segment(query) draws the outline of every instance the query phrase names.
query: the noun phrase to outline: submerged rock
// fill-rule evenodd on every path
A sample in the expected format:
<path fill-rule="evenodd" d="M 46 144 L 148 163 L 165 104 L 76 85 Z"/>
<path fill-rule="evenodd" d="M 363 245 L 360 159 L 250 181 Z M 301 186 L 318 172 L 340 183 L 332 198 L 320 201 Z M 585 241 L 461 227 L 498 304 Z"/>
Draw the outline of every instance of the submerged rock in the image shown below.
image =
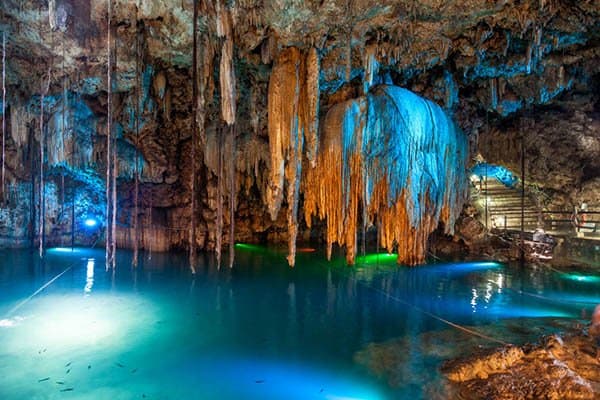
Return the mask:
<path fill-rule="evenodd" d="M 600 344 L 597 337 L 584 331 L 563 336 L 555 335 L 545 337 L 538 345 L 506 346 L 494 351 L 448 362 L 443 366 L 442 371 L 451 382 L 460 397 L 472 399 L 596 399 L 600 397 Z"/>
<path fill-rule="evenodd" d="M 456 388 L 452 385 L 448 386 L 448 380 L 438 372 L 424 367 L 428 365 L 441 365 L 445 360 L 456 359 L 466 354 L 472 354 L 475 348 L 477 353 L 491 355 L 486 359 L 481 358 L 477 366 L 470 371 L 467 367 L 462 369 L 456 361 L 454 373 L 465 376 L 471 374 L 474 379 L 476 370 L 481 375 L 490 375 L 490 371 L 499 370 L 504 362 L 504 368 L 510 369 L 510 362 L 516 364 L 520 357 L 525 357 L 525 351 L 515 346 L 506 348 L 505 355 L 494 356 L 494 343 L 480 337 L 471 335 L 453 328 L 448 330 L 426 332 L 415 336 L 408 335 L 380 343 L 371 343 L 354 355 L 354 361 L 365 368 L 373 375 L 380 379 L 387 381 L 388 385 L 395 388 L 403 388 L 409 385 L 418 385 L 424 388 L 428 398 L 436 398 L 445 399 L 452 398 Z M 582 325 L 569 319 L 524 319 L 518 318 L 504 320 L 493 324 L 467 328 L 472 329 L 485 336 L 492 337 L 500 341 L 521 344 L 532 341 L 544 335 L 549 335 L 559 331 L 568 331 L 579 330 Z"/>

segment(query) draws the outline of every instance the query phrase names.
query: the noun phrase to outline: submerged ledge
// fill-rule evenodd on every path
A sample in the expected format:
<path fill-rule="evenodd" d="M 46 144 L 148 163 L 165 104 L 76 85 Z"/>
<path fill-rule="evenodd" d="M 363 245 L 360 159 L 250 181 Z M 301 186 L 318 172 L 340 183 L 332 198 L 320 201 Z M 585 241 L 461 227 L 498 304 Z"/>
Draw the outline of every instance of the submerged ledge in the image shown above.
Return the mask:
<path fill-rule="evenodd" d="M 459 398 L 480 399 L 581 399 L 600 399 L 600 305 L 595 311 L 591 327 L 562 335 L 556 334 L 543 337 L 538 343 L 519 346 L 507 345 L 495 350 L 482 351 L 466 358 L 455 359 L 445 363 L 441 370 L 449 380 Z"/>

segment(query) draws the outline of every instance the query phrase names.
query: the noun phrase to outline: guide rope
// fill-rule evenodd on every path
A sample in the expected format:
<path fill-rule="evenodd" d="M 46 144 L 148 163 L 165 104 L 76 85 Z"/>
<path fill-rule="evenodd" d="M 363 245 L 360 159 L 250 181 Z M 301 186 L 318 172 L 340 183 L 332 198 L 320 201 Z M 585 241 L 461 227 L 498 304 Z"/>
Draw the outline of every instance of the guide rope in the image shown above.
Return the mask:
<path fill-rule="evenodd" d="M 487 335 L 454 322 L 450 321 L 400 298 L 385 291 L 372 286 L 364 282 L 359 280 L 348 274 L 347 276 L 356 283 L 361 285 L 384 296 L 414 309 L 430 317 L 454 328 L 471 335 L 505 346 L 511 344 L 504 341 Z"/>
<path fill-rule="evenodd" d="M 497 286 L 505 290 L 511 291 L 521 295 L 524 295 L 555 303 L 572 304 L 596 304 L 596 302 L 590 301 L 579 301 L 575 300 L 557 299 L 552 298 L 545 296 L 516 289 L 508 288 L 502 288 L 498 283 L 488 279 L 488 282 Z"/>
<path fill-rule="evenodd" d="M 36 296 L 47 288 L 53 283 L 61 277 L 70 270 L 82 260 L 80 258 L 69 265 L 61 272 L 55 276 L 43 285 L 32 294 L 23 300 L 14 307 L 5 315 L 5 319 L 9 318 L 16 312 Z M 95 247 L 100 237 L 99 236 L 90 248 L 90 250 Z"/>

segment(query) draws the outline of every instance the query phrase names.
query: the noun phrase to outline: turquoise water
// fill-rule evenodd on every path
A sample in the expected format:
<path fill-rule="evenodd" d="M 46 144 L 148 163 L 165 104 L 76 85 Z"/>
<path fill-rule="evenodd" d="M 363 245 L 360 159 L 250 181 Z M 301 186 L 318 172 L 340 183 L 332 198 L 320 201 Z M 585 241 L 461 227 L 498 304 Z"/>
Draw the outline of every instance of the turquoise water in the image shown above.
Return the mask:
<path fill-rule="evenodd" d="M 516 343 L 529 339 L 527 328 L 547 319 L 572 321 L 587 316 L 600 300 L 600 286 L 592 279 L 580 279 L 556 270 L 530 266 L 524 268 L 487 262 L 438 264 L 414 268 L 395 267 L 387 257 L 365 260 L 368 264 L 351 268 L 344 266 L 341 258 L 328 264 L 319 253 L 300 253 L 295 270 L 288 267 L 282 252 L 249 246 L 237 246 L 235 267 L 216 269 L 212 257 L 201 258 L 196 276 L 190 275 L 184 254 L 144 254 L 141 266 L 134 270 L 130 266 L 131 253 L 120 252 L 117 273 L 105 272 L 103 251 L 80 249 L 50 249 L 43 263 L 30 251 L 0 251 L 0 399 L 407 399 L 430 398 L 434 390 L 444 399 L 443 387 L 431 386 L 431 381 L 439 378 L 438 368 L 443 359 L 460 351 L 458 342 L 471 336 L 448 325 L 437 317 Z M 376 346 L 382 346 L 393 361 L 381 367 L 365 361 Z M 499 331 L 506 320 L 521 328 Z M 27 301 L 34 292 L 61 273 L 55 281 Z"/>

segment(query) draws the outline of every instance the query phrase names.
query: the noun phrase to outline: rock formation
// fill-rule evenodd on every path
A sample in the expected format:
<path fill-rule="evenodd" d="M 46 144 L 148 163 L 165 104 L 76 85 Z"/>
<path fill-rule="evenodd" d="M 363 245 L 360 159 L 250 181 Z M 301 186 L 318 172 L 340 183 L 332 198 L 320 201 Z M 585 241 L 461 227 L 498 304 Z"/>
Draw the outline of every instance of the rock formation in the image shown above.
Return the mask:
<path fill-rule="evenodd" d="M 133 247 L 136 214 L 141 247 L 165 250 L 190 247 L 190 221 L 197 221 L 195 241 L 199 248 L 211 250 L 236 240 L 288 242 L 292 265 L 296 239 L 304 237 L 309 224 L 328 245 L 344 245 L 349 263 L 357 252 L 359 238 L 378 228 L 381 247 L 399 249 L 400 261 L 412 264 L 422 262 L 430 232 L 439 228 L 451 235 L 463 190 L 449 191 L 462 173 L 415 156 L 419 168 L 384 183 L 385 168 L 373 175 L 372 154 L 358 154 L 332 133 L 346 111 L 365 112 L 355 116 L 367 129 L 366 135 L 375 135 L 371 111 L 389 116 L 396 103 L 385 94 L 400 86 L 426 100 L 431 112 L 447 114 L 467 137 L 469 153 L 519 171 L 518 143 L 524 137 L 528 184 L 546 193 L 557 206 L 568 208 L 585 200 L 592 209 L 598 204 L 598 144 L 599 8 L 593 1 L 531 0 L 516 2 L 475 1 L 396 1 L 198 0 L 197 97 L 192 94 L 193 0 L 113 1 L 111 18 L 115 51 L 112 90 L 114 153 L 118 165 L 115 216 L 117 246 Z M 108 29 L 107 0 L 77 1 L 5 0 L 0 13 L 0 29 L 6 37 L 6 100 L 2 104 L 5 142 L 3 202 L 0 211 L 0 244 L 14 247 L 39 243 L 40 215 L 45 212 L 43 231 L 49 245 L 75 242 L 89 245 L 93 236 L 81 223 L 89 215 L 104 224 L 107 219 L 101 179 L 107 163 L 107 37 Z M 339 202 L 337 209 L 316 193 L 315 183 L 330 150 L 338 142 L 348 170 L 326 187 Z M 433 143 L 426 140 L 413 142 L 422 150 L 451 151 L 439 159 L 457 166 L 470 164 L 459 142 Z M 357 190 L 346 194 L 338 184 L 344 178 Z M 46 144 L 41 149 L 40 118 L 42 105 Z M 135 201 L 134 183 L 139 159 L 139 201 Z M 192 142 L 192 119 L 198 122 L 198 137 Z M 327 219 L 323 232 L 311 215 Z M 189 158 L 194 145 L 199 152 L 194 166 Z M 45 169 L 45 182 L 40 186 L 41 168 Z M 45 196 L 46 208 L 38 206 Z M 193 196 L 198 206 L 189 206 Z"/>

